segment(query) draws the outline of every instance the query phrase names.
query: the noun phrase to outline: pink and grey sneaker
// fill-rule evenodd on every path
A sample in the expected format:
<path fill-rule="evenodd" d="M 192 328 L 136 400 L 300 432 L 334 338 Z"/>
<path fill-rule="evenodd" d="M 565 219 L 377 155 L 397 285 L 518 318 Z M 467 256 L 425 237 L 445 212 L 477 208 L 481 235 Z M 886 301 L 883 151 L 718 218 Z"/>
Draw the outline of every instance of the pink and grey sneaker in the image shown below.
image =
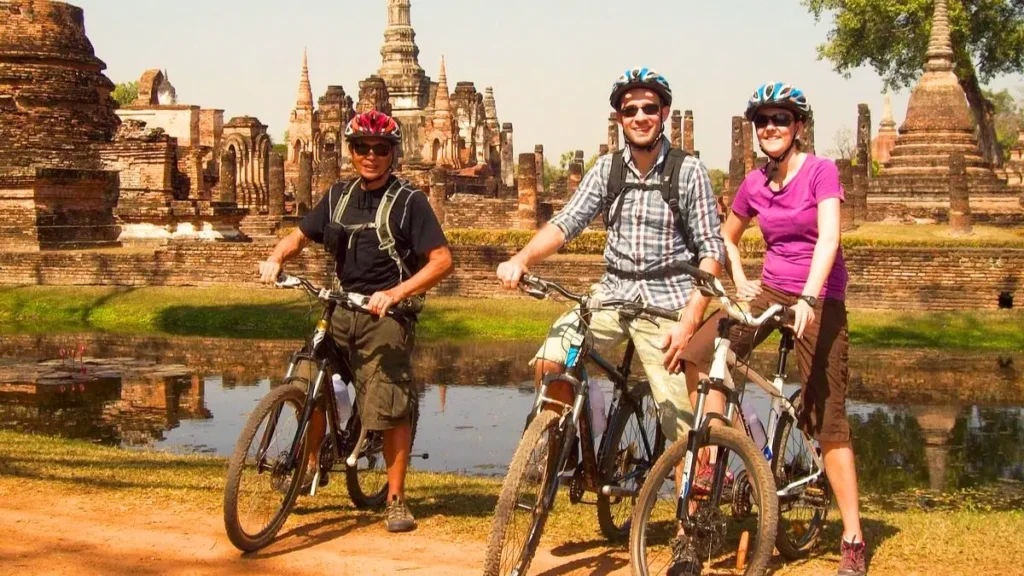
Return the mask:
<path fill-rule="evenodd" d="M 844 537 L 841 542 L 841 558 L 837 576 L 866 576 L 865 546 L 865 542 L 847 542 Z"/>

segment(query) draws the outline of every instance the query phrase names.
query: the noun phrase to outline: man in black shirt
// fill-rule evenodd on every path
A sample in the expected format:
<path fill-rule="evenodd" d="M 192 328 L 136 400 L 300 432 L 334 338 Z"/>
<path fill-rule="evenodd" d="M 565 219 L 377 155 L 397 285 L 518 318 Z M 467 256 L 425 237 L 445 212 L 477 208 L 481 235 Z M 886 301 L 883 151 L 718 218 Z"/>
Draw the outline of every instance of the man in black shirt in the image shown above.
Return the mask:
<path fill-rule="evenodd" d="M 355 116 L 344 132 L 359 179 L 334 184 L 294 232 L 280 241 L 267 261 L 259 264 L 262 282 L 275 281 L 284 262 L 299 253 L 310 240 L 321 244 L 336 257 L 336 273 L 344 291 L 369 295 L 367 314 L 338 307 L 332 319 L 331 334 L 343 354 L 349 355 L 361 422 L 369 430 L 382 430 L 388 475 L 387 530 L 395 532 L 412 530 L 416 524 L 404 498 L 404 484 L 412 440 L 410 412 L 416 397 L 411 384 L 411 357 L 414 335 L 412 326 L 385 315 L 390 306 L 410 298 L 420 297 L 453 270 L 451 254 L 440 225 L 425 195 L 391 174 L 401 143 L 401 129 L 390 116 L 373 111 Z M 321 410 L 312 418 L 308 437 L 313 441 L 310 466 L 314 467 L 327 424 Z"/>

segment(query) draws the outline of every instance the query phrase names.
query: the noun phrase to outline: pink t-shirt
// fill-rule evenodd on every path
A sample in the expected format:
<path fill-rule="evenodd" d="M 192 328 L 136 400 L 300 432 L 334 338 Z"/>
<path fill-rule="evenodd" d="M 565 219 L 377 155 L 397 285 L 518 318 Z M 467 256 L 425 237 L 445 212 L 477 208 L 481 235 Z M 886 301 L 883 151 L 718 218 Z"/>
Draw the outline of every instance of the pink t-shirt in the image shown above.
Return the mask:
<path fill-rule="evenodd" d="M 837 166 L 830 160 L 808 154 L 799 171 L 792 180 L 778 192 L 774 192 L 765 184 L 766 176 L 763 170 L 755 170 L 748 174 L 736 194 L 731 208 L 737 215 L 748 218 L 757 217 L 766 245 L 762 277 L 763 284 L 788 293 L 798 294 L 802 292 L 809 274 L 815 245 L 818 238 L 817 204 L 826 199 L 837 198 L 844 202 L 844 191 L 840 183 Z M 819 297 L 844 300 L 848 277 L 841 247 L 837 252 L 833 267 Z"/>

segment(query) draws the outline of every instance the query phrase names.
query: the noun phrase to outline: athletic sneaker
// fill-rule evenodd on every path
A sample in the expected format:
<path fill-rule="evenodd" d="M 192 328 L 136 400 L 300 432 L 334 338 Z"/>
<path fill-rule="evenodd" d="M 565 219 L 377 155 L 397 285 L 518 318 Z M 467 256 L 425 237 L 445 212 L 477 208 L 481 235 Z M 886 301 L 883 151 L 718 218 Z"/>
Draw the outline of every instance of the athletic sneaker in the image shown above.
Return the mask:
<path fill-rule="evenodd" d="M 416 528 L 416 522 L 404 499 L 399 499 L 397 495 L 387 504 L 386 515 L 386 527 L 388 531 L 393 533 L 410 531 Z"/>
<path fill-rule="evenodd" d="M 837 576 L 866 576 L 865 542 L 850 543 L 843 539 L 841 540 L 841 559 L 839 568 L 837 572 Z"/>

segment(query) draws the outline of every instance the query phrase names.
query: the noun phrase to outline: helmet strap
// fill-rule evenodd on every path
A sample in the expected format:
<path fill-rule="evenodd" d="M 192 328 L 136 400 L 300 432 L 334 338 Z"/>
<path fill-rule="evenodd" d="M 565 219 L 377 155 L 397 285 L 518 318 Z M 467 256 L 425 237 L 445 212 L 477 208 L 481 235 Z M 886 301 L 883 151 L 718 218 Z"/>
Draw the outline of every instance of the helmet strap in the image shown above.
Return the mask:
<path fill-rule="evenodd" d="M 789 146 L 778 156 L 772 156 L 765 151 L 763 146 L 760 146 L 761 149 L 769 159 L 769 162 L 767 168 L 767 178 L 765 182 L 766 186 L 774 179 L 782 162 L 784 162 L 793 150 L 797 142 L 797 138 L 794 136 Z"/>

